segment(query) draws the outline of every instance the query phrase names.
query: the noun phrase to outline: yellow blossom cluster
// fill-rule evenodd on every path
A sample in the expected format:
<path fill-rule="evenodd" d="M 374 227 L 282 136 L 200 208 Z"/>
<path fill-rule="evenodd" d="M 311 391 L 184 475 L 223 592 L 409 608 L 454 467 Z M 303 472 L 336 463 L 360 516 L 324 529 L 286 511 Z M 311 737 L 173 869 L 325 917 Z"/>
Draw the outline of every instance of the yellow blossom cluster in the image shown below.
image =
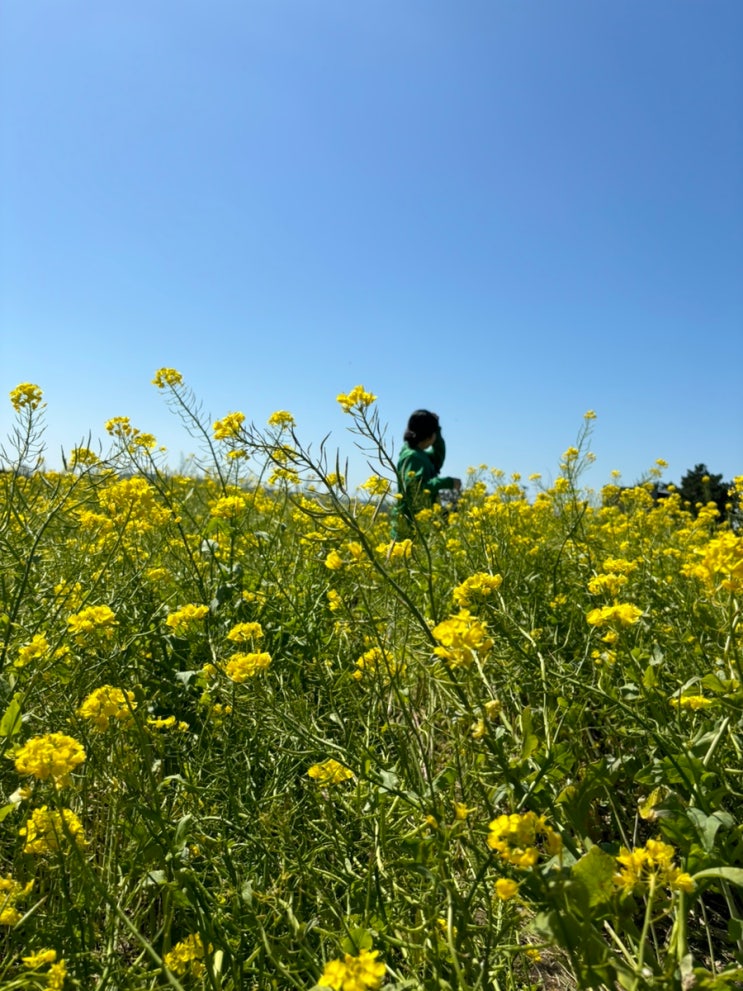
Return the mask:
<path fill-rule="evenodd" d="M 743 538 L 729 532 L 710 540 L 706 546 L 697 552 L 701 559 L 698 563 L 684 565 L 681 570 L 684 575 L 697 577 L 710 587 L 718 586 L 723 589 L 735 593 L 743 593 Z"/>
<path fill-rule="evenodd" d="M 207 950 L 204 946 L 201 936 L 197 934 L 191 934 L 181 941 L 175 944 L 171 950 L 165 954 L 164 959 L 165 964 L 175 975 L 183 977 L 187 976 L 198 978 L 204 975 L 205 971 L 204 961 L 207 953 L 212 951 L 211 945 Z"/>
<path fill-rule="evenodd" d="M 292 427 L 295 425 L 295 420 L 293 416 L 290 412 L 283 410 L 278 410 L 271 414 L 271 415 L 268 419 L 269 426 L 278 427 L 282 429 Z"/>
<path fill-rule="evenodd" d="M 23 957 L 22 962 L 27 969 L 35 971 L 48 964 L 52 964 L 46 974 L 41 976 L 45 979 L 45 991 L 62 991 L 67 973 L 66 963 L 64 959 L 57 960 L 56 950 L 48 949 Z"/>
<path fill-rule="evenodd" d="M 433 651 L 435 655 L 444 659 L 450 667 L 468 667 L 474 663 L 475 658 L 484 659 L 494 645 L 487 633 L 485 624 L 471 615 L 470 610 L 463 609 L 456 615 L 448 618 L 435 626 L 432 632 L 439 645 Z"/>
<path fill-rule="evenodd" d="M 117 625 L 116 616 L 112 609 L 106 605 L 89 606 L 70 616 L 67 621 L 68 630 L 74 637 L 79 638 L 101 637 L 107 639 L 113 636 L 114 629 Z"/>
<path fill-rule="evenodd" d="M 209 614 L 209 607 L 205 605 L 193 604 L 188 604 L 169 614 L 165 621 L 166 625 L 178 636 L 182 636 L 199 627 L 204 618 Z"/>
<path fill-rule="evenodd" d="M 227 639 L 234 643 L 249 643 L 263 638 L 264 634 L 260 623 L 256 622 L 243 622 L 237 624 L 231 628 L 227 634 Z"/>
<path fill-rule="evenodd" d="M 271 655 L 266 652 L 250 652 L 246 653 L 235 653 L 230 657 L 225 666 L 225 673 L 229 679 L 236 683 L 242 683 L 266 670 L 271 665 Z"/>
<path fill-rule="evenodd" d="M 390 491 L 391 485 L 390 481 L 377 475 L 373 475 L 361 484 L 360 488 L 375 496 L 384 496 Z"/>
<path fill-rule="evenodd" d="M 353 674 L 354 679 L 360 680 L 365 676 L 382 676 L 385 681 L 404 669 L 396 663 L 394 658 L 385 653 L 380 647 L 376 646 L 364 652 L 356 661 L 356 670 Z"/>
<path fill-rule="evenodd" d="M 44 634 L 36 634 L 29 643 L 19 648 L 14 666 L 21 668 L 32 662 L 45 658 L 48 654 L 50 646 L 46 637 Z"/>
<path fill-rule="evenodd" d="M 455 604 L 461 608 L 470 608 L 479 603 L 490 598 L 493 592 L 500 588 L 503 580 L 501 574 L 490 574 L 480 572 L 468 577 L 465 581 L 455 588 L 452 594 Z"/>
<path fill-rule="evenodd" d="M 536 864 L 541 856 L 556 856 L 562 851 L 562 841 L 560 836 L 546 821 L 543 815 L 539 816 L 530 810 L 524 813 L 504 814 L 490 822 L 487 843 L 489 847 L 497 852 L 502 859 L 516 867 L 531 868 Z"/>
<path fill-rule="evenodd" d="M 586 617 L 587 623 L 598 628 L 606 626 L 625 627 L 636 624 L 642 615 L 642 609 L 629 603 L 621 603 L 593 609 L 589 611 Z"/>
<path fill-rule="evenodd" d="M 701 695 L 687 694 L 686 695 L 676 696 L 670 699 L 670 704 L 675 707 L 681 710 L 689 710 L 696 711 L 705 709 L 714 705 L 714 700 Z"/>
<path fill-rule="evenodd" d="M 332 989 L 332 991 L 367 991 L 379 988 L 384 978 L 386 970 L 385 964 L 377 960 L 379 951 L 361 950 L 357 957 L 346 953 L 342 959 L 335 959 L 327 962 L 318 983 L 319 987 Z"/>
<path fill-rule="evenodd" d="M 86 760 L 86 752 L 79 742 L 72 737 L 61 733 L 51 733 L 31 738 L 15 752 L 15 768 L 19 774 L 32 776 L 41 781 L 51 779 L 59 789 L 72 783 L 72 772 Z"/>
<path fill-rule="evenodd" d="M 86 844 L 82 823 L 74 812 L 68 808 L 51 810 L 45 805 L 33 811 L 31 816 L 19 832 L 21 836 L 25 837 L 24 852 L 30 854 L 45 855 L 63 851 L 73 842 L 78 848 L 83 848 Z"/>
<path fill-rule="evenodd" d="M 78 708 L 77 713 L 81 718 L 91 723 L 92 727 L 99 732 L 105 732 L 113 723 L 125 727 L 133 721 L 133 713 L 137 705 L 133 691 L 123 690 L 107 684 L 96 689 L 87 696 Z"/>
<path fill-rule="evenodd" d="M 35 410 L 41 405 L 43 397 L 43 393 L 39 386 L 31 383 L 21 383 L 10 392 L 10 401 L 15 411 L 19 412 L 24 409 Z"/>
<path fill-rule="evenodd" d="M 225 520 L 234 520 L 245 513 L 248 503 L 247 497 L 243 495 L 228 495 L 220 498 L 213 503 L 210 510 L 213 518 Z"/>
<path fill-rule="evenodd" d="M 337 784 L 350 779 L 354 776 L 352 771 L 341 763 L 334 759 L 330 758 L 323 762 L 311 766 L 308 771 L 308 776 L 314 780 L 321 786 Z"/>
<path fill-rule="evenodd" d="M 238 436 L 245 420 L 244 414 L 240 412 L 231 412 L 221 419 L 214 422 L 212 427 L 214 439 L 219 441 L 226 440 L 230 440 Z"/>
<path fill-rule="evenodd" d="M 25 885 L 9 876 L 0 877 L 0 926 L 15 926 L 23 916 L 17 907 L 17 903 L 29 895 L 34 885 L 33 879 Z"/>
<path fill-rule="evenodd" d="M 157 388 L 162 389 L 169 387 L 173 388 L 183 383 L 183 378 L 180 372 L 173 368 L 162 367 L 156 372 L 152 382 Z"/>
<path fill-rule="evenodd" d="M 638 895 L 648 893 L 651 889 L 655 895 L 661 888 L 671 891 L 692 892 L 696 886 L 691 876 L 674 864 L 675 848 L 659 840 L 650 839 L 644 846 L 630 850 L 623 846 L 616 858 L 620 868 L 614 878 L 615 885 L 626 893 Z"/>
<path fill-rule="evenodd" d="M 375 402 L 378 396 L 366 391 L 362 385 L 357 385 L 347 394 L 339 394 L 336 399 L 345 413 L 349 413 L 354 409 L 363 410 Z"/>

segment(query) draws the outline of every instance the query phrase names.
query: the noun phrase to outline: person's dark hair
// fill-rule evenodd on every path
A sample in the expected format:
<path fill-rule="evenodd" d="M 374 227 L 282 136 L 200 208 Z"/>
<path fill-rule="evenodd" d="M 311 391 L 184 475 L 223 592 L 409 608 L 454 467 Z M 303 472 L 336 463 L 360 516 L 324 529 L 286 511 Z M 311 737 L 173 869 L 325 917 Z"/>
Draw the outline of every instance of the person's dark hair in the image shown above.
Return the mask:
<path fill-rule="evenodd" d="M 411 447 L 415 447 L 420 443 L 432 435 L 439 431 L 439 418 L 436 414 L 424 409 L 420 409 L 413 412 L 408 421 L 407 428 L 404 434 L 404 441 Z"/>

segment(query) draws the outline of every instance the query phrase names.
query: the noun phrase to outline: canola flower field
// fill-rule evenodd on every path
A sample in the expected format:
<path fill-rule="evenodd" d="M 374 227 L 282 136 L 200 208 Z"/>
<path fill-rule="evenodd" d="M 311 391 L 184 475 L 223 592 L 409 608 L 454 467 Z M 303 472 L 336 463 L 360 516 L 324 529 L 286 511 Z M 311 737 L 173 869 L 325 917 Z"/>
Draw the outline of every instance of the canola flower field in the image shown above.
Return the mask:
<path fill-rule="evenodd" d="M 726 989 L 743 982 L 743 635 L 743 538 L 709 506 L 685 507 L 676 493 L 656 503 L 648 485 L 591 492 L 582 488 L 593 416 L 590 412 L 554 483 L 530 497 L 520 479 L 485 470 L 471 471 L 458 502 L 421 510 L 410 538 L 391 544 L 388 513 L 397 488 L 375 397 L 360 386 L 338 397 L 354 440 L 377 470 L 360 488 L 348 492 L 339 458 L 304 445 L 291 413 L 279 410 L 260 428 L 234 412 L 213 423 L 176 370 L 163 368 L 153 381 L 200 448 L 191 478 L 169 473 L 155 439 L 120 416 L 108 422 L 109 453 L 75 448 L 60 473 L 42 467 L 45 406 L 40 387 L 24 382 L 10 394 L 16 423 L 4 447 L 0 494 L 0 990 L 9 989 L 387 989 Z M 736 479 L 730 499 L 740 500 L 743 477 Z"/>

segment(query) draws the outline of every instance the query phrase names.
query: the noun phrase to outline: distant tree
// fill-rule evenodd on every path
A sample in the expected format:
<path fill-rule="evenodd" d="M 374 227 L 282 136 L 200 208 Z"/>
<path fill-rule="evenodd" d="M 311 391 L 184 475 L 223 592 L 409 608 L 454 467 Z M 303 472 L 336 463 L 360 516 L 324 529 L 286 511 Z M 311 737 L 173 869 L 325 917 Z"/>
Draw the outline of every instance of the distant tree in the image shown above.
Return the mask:
<path fill-rule="evenodd" d="M 728 493 L 732 483 L 728 482 L 722 482 L 722 474 L 711 474 L 704 463 L 700 463 L 686 473 L 682 478 L 678 488 L 681 498 L 690 504 L 690 509 L 694 516 L 698 515 L 699 504 L 705 505 L 711 502 L 715 503 L 720 513 L 720 519 L 724 520 L 729 515 L 726 507 L 731 501 Z"/>

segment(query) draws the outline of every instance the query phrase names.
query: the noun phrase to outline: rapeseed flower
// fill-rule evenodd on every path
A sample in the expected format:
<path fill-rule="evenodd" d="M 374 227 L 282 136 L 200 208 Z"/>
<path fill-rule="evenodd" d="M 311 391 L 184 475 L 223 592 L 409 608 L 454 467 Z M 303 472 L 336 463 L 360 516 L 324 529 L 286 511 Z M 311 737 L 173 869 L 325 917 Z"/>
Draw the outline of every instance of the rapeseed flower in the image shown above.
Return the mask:
<path fill-rule="evenodd" d="M 10 876 L 0 877 L 0 926 L 14 926 L 21 920 L 22 916 L 16 905 L 18 901 L 23 900 L 31 891 L 34 884 L 33 880 L 24 885 Z"/>
<path fill-rule="evenodd" d="M 382 675 L 386 678 L 394 675 L 402 670 L 393 658 L 389 656 L 379 647 L 372 647 L 359 657 L 356 662 L 356 670 L 353 674 L 354 679 L 359 680 L 368 674 L 377 676 Z"/>
<path fill-rule="evenodd" d="M 13 666 L 20 668 L 24 667 L 31 662 L 45 658 L 49 652 L 50 646 L 46 637 L 44 634 L 36 634 L 29 643 L 19 648 L 17 656 Z"/>
<path fill-rule="evenodd" d="M 174 387 L 183 384 L 183 378 L 180 372 L 172 368 L 163 367 L 156 372 L 152 382 L 158 389 L 163 389 L 167 386 Z"/>
<path fill-rule="evenodd" d="M 18 834 L 25 837 L 24 853 L 43 855 L 64 851 L 72 841 L 79 849 L 86 845 L 82 824 L 74 812 L 67 808 L 60 810 L 51 810 L 45 805 L 34 811 L 24 827 L 20 829 Z"/>
<path fill-rule="evenodd" d="M 112 609 L 106 605 L 89 606 L 70 616 L 67 621 L 68 630 L 74 637 L 83 638 L 92 636 L 108 639 L 113 636 L 115 626 L 117 625 L 116 616 Z"/>
<path fill-rule="evenodd" d="M 72 449 L 68 461 L 69 466 L 72 470 L 77 467 L 95 466 L 100 464 L 100 459 L 95 453 L 88 448 L 83 446 L 77 446 Z"/>
<path fill-rule="evenodd" d="M 53 949 L 46 949 L 24 957 L 22 957 L 22 962 L 25 967 L 29 969 L 37 969 L 48 964 L 56 962 L 57 952 Z"/>
<path fill-rule="evenodd" d="M 197 934 L 191 934 L 183 940 L 177 943 L 163 958 L 166 966 L 178 976 L 191 976 L 197 978 L 201 977 L 205 972 L 205 966 L 204 962 L 207 952 L 211 952 L 212 947 L 205 949 L 201 936 Z"/>
<path fill-rule="evenodd" d="M 283 410 L 278 410 L 271 414 L 271 415 L 268 419 L 268 425 L 281 428 L 293 427 L 295 424 L 295 420 L 293 416 L 290 412 Z"/>
<path fill-rule="evenodd" d="M 353 772 L 344 765 L 334 759 L 328 759 L 322 763 L 312 765 L 307 772 L 309 777 L 315 780 L 320 785 L 328 785 L 337 784 L 354 777 Z"/>
<path fill-rule="evenodd" d="M 586 615 L 586 620 L 589 625 L 600 627 L 608 625 L 629 626 L 635 624 L 642 615 L 642 609 L 629 603 L 622 603 L 593 609 Z"/>
<path fill-rule="evenodd" d="M 355 408 L 359 410 L 363 410 L 375 402 L 377 396 L 369 392 L 365 391 L 363 385 L 358 385 L 352 389 L 350 393 L 346 394 L 339 394 L 336 401 L 342 406 L 344 413 L 349 413 Z"/>
<path fill-rule="evenodd" d="M 19 412 L 24 409 L 36 410 L 41 405 L 43 397 L 43 393 L 39 386 L 31 383 L 21 383 L 12 390 L 9 395 L 11 403 L 15 411 Z"/>
<path fill-rule="evenodd" d="M 123 690 L 110 685 L 103 685 L 89 694 L 81 704 L 77 711 L 78 716 L 90 722 L 97 731 L 104 732 L 114 723 L 125 726 L 131 723 L 133 718 L 133 711 L 137 706 L 133 691 Z"/>
<path fill-rule="evenodd" d="M 237 643 L 245 643 L 264 638 L 264 634 L 260 623 L 256 622 L 245 622 L 234 625 L 227 634 L 227 639 L 232 642 Z"/>
<path fill-rule="evenodd" d="M 626 893 L 641 895 L 652 889 L 654 894 L 664 888 L 671 892 L 690 892 L 694 890 L 695 883 L 689 874 L 683 871 L 673 862 L 676 851 L 674 847 L 659 840 L 650 839 L 643 847 L 635 848 L 631 851 L 625 847 L 621 847 L 620 853 L 616 858 L 620 868 L 614 878 L 615 885 Z"/>
<path fill-rule="evenodd" d="M 435 647 L 433 653 L 442 658 L 452 667 L 469 666 L 473 663 L 476 657 L 484 658 L 493 646 L 492 640 L 488 637 L 485 624 L 472 616 L 468 610 L 462 609 L 458 614 L 447 619 L 435 626 L 432 633 L 441 646 Z"/>
<path fill-rule="evenodd" d="M 385 496 L 390 489 L 391 483 L 387 480 L 375 474 L 361 484 L 360 488 L 368 492 L 372 495 L 379 496 Z"/>
<path fill-rule="evenodd" d="M 708 708 L 714 705 L 714 700 L 701 695 L 694 695 L 691 694 L 673 697 L 669 700 L 669 704 L 679 709 L 684 709 L 696 711 Z"/>
<path fill-rule="evenodd" d="M 503 580 L 501 574 L 475 573 L 454 589 L 452 596 L 455 604 L 461 608 L 469 608 L 475 604 L 488 599 L 501 585 Z"/>
<path fill-rule="evenodd" d="M 505 901 L 509 900 L 517 894 L 519 889 L 519 884 L 514 880 L 507 878 L 498 878 L 495 883 L 495 889 L 496 895 L 500 900 Z"/>
<path fill-rule="evenodd" d="M 266 652 L 254 652 L 250 653 L 235 653 L 230 657 L 225 666 L 225 673 L 230 680 L 237 683 L 242 683 L 267 669 L 271 663 L 271 655 Z"/>
<path fill-rule="evenodd" d="M 215 440 L 230 440 L 238 435 L 245 420 L 244 414 L 240 412 L 233 412 L 218 420 L 213 423 L 213 435 Z"/>
<path fill-rule="evenodd" d="M 319 986 L 337 991 L 366 991 L 379 988 L 384 978 L 386 967 L 381 961 L 377 961 L 378 951 L 360 950 L 358 957 L 346 953 L 342 959 L 332 960 L 326 963 L 322 976 L 318 982 Z"/>
<path fill-rule="evenodd" d="M 71 784 L 71 772 L 86 760 L 86 753 L 81 744 L 73 738 L 61 733 L 53 733 L 32 738 L 15 752 L 15 768 L 20 775 L 30 775 L 40 780 L 51 779 L 58 788 Z"/>
<path fill-rule="evenodd" d="M 502 859 L 516 867 L 531 868 L 536 864 L 540 857 L 545 855 L 552 856 L 559 854 L 562 849 L 562 840 L 558 833 L 547 824 L 544 816 L 538 816 L 533 812 L 529 811 L 525 813 L 504 814 L 489 823 L 488 846 L 497 852 Z"/>
<path fill-rule="evenodd" d="M 201 622 L 209 613 L 209 607 L 205 605 L 193 604 L 188 604 L 168 615 L 165 622 L 168 627 L 173 630 L 175 634 L 181 636 L 186 634 L 199 626 Z"/>
<path fill-rule="evenodd" d="M 108 419 L 105 424 L 105 429 L 109 435 L 116 437 L 122 440 L 128 439 L 132 434 L 134 429 L 131 424 L 130 418 L 126 416 L 119 416 Z"/>

